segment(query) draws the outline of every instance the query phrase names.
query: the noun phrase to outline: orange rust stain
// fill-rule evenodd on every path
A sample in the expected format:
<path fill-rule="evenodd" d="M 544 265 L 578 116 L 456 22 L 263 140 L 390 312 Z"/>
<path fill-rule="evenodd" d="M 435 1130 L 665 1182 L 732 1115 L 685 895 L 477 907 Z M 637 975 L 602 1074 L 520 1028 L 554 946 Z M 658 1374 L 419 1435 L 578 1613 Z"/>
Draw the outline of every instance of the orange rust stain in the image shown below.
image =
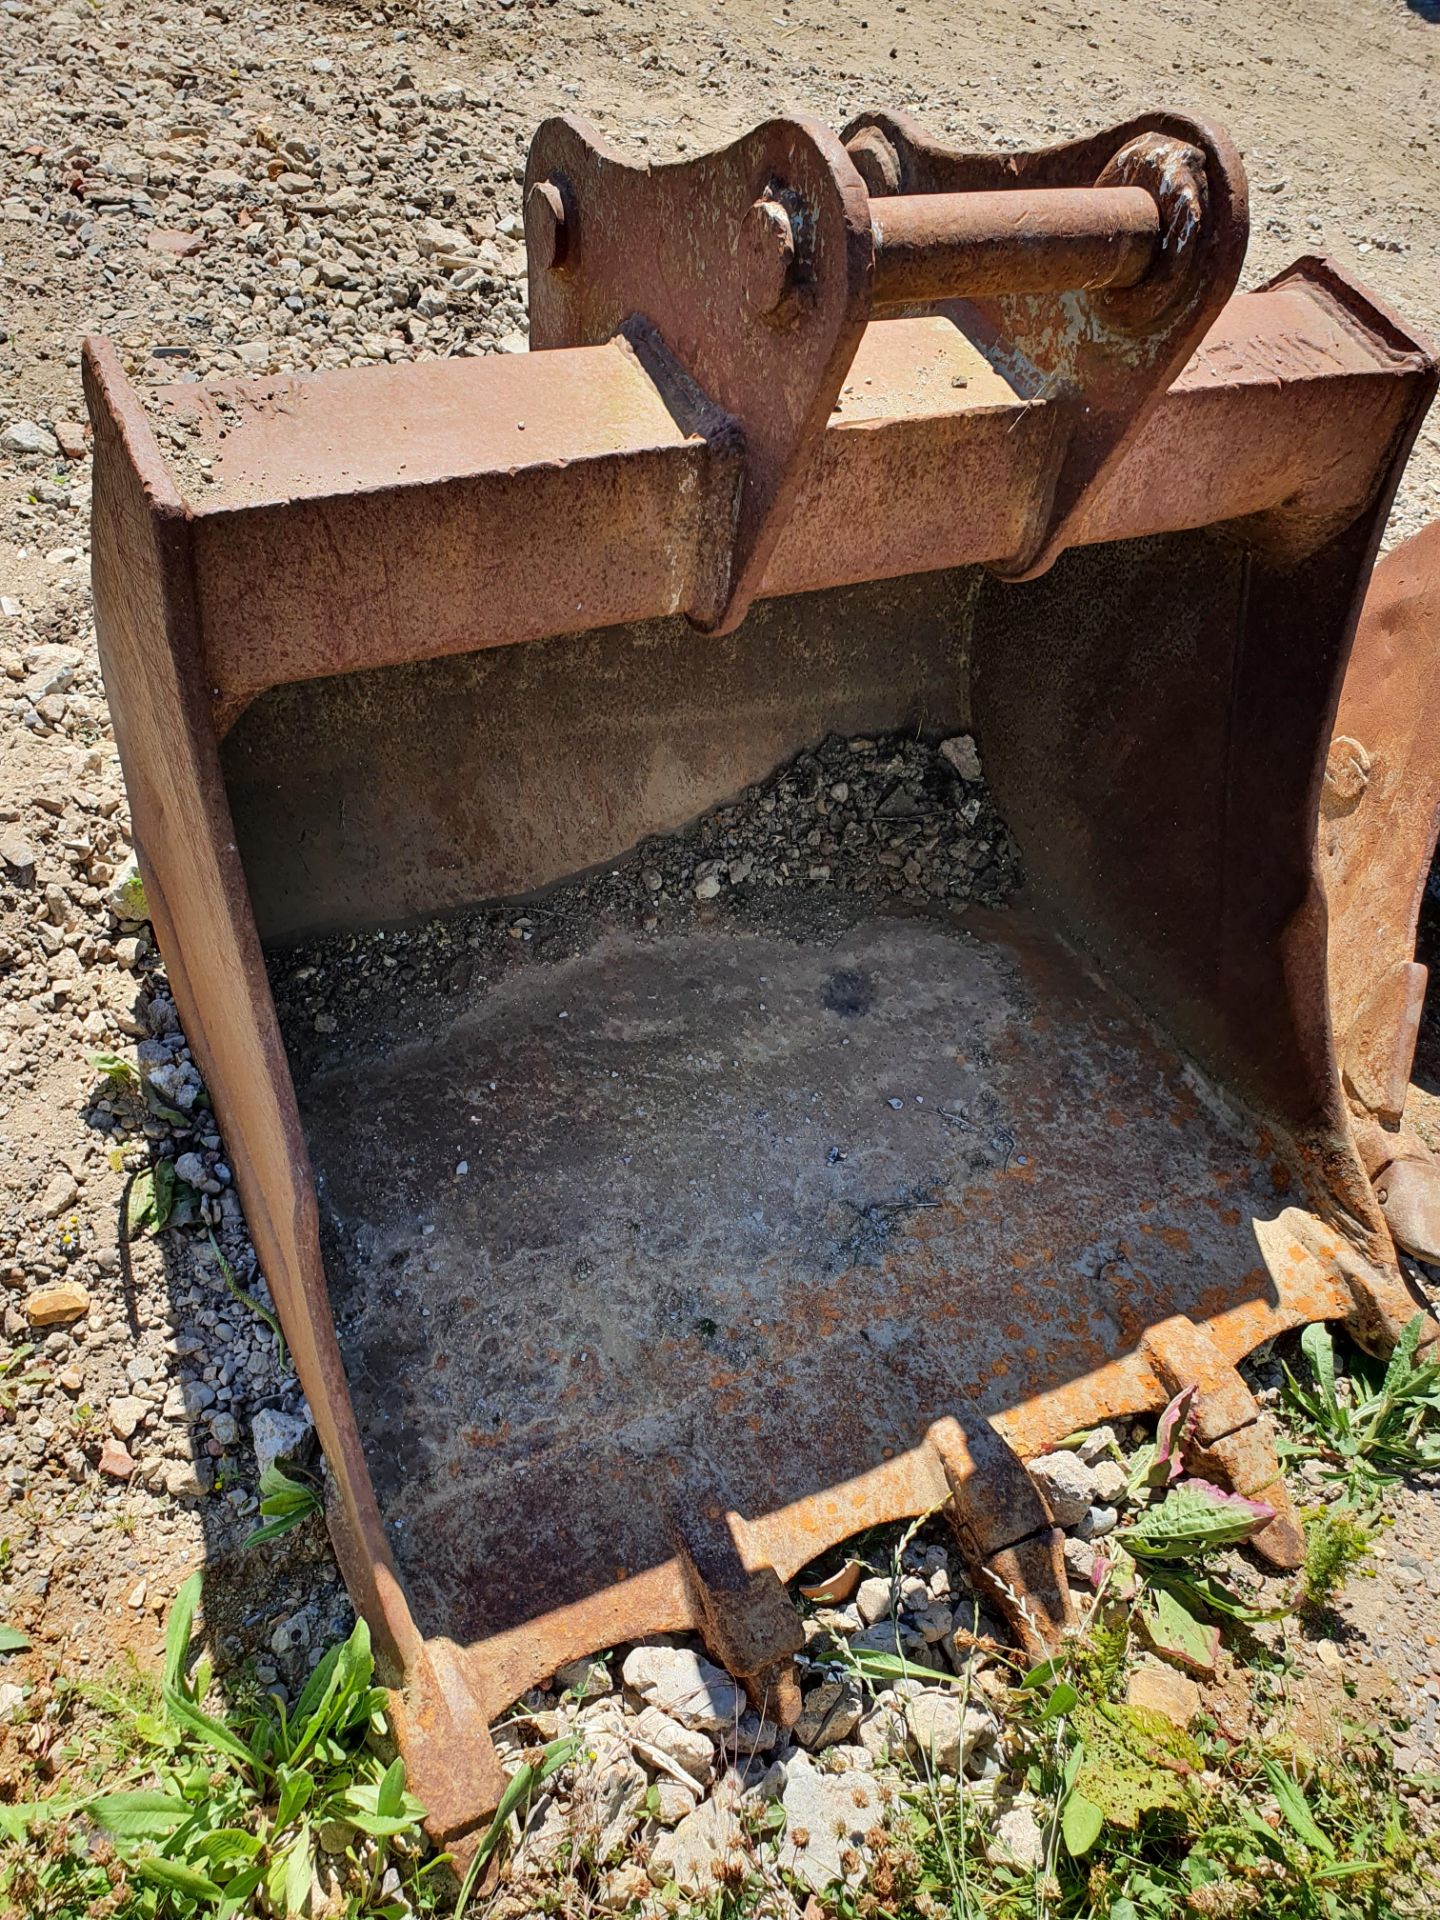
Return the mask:
<path fill-rule="evenodd" d="M 1106 1116 L 1107 1123 L 1114 1129 L 1123 1129 L 1128 1123 L 1128 1117 L 1124 1112 L 1118 1109 L 1111 1109 Z"/>
<path fill-rule="evenodd" d="M 433 1370 L 437 1372 L 442 1372 L 446 1370 L 450 1364 L 450 1360 L 447 1354 L 441 1353 L 436 1356 L 433 1365 Z"/>
<path fill-rule="evenodd" d="M 1171 1226 L 1171 1227 L 1146 1228 L 1146 1231 L 1152 1233 L 1173 1251 L 1187 1254 L 1192 1251 L 1192 1241 L 1189 1232 L 1183 1229 Z"/>
<path fill-rule="evenodd" d="M 1270 1169 L 1271 1180 L 1276 1192 L 1282 1194 L 1287 1193 L 1290 1189 L 1292 1182 L 1292 1176 L 1289 1168 L 1279 1161 L 1272 1163 Z"/>

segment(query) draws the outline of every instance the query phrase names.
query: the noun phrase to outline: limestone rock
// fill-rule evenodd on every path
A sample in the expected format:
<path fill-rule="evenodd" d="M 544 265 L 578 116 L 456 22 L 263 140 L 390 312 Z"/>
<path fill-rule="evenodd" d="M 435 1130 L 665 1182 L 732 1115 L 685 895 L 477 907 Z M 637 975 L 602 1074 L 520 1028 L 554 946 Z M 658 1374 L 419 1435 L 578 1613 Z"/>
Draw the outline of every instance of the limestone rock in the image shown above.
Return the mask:
<path fill-rule="evenodd" d="M 578 1774 L 571 1803 L 571 1818 L 577 1842 L 588 1858 L 601 1865 L 614 1858 L 639 1823 L 641 1808 L 650 1783 L 647 1774 L 618 1741 L 605 1741 L 597 1746 L 594 1759 Z"/>
<path fill-rule="evenodd" d="M 34 847 L 16 827 L 7 826 L 0 829 L 0 858 L 8 866 L 21 872 L 31 869 L 37 864 L 38 855 Z"/>
<path fill-rule="evenodd" d="M 149 1409 L 146 1402 L 132 1395 L 124 1395 L 116 1398 L 109 1404 L 108 1415 L 112 1432 L 122 1441 L 128 1441 L 140 1426 Z"/>
<path fill-rule="evenodd" d="M 1112 1459 L 1105 1459 L 1094 1464 L 1092 1468 L 1092 1483 L 1097 1502 L 1109 1506 L 1125 1505 L 1128 1495 L 1128 1476 L 1125 1469 Z"/>
<path fill-rule="evenodd" d="M 0 436 L 0 444 L 7 452 L 25 455 L 42 455 L 53 457 L 59 454 L 59 444 L 54 435 L 38 423 L 27 419 L 15 420 Z"/>
<path fill-rule="evenodd" d="M 1076 1526 L 1096 1500 L 1093 1471 L 1075 1452 L 1062 1450 L 1040 1455 L 1028 1463 L 1031 1476 L 1049 1505 L 1055 1524 L 1066 1529 Z"/>
<path fill-rule="evenodd" d="M 878 1824 L 883 1813 L 876 1781 L 862 1770 L 833 1775 L 819 1773 L 806 1757 L 798 1756 L 787 1767 L 782 1802 L 788 1823 L 779 1856 L 779 1866 L 818 1893 L 839 1882 L 857 1886 L 863 1878 L 868 1858 L 865 1835 Z"/>
<path fill-rule="evenodd" d="M 942 742 L 938 750 L 963 781 L 978 782 L 982 777 L 981 763 L 975 741 L 970 734 L 955 736 Z"/>
<path fill-rule="evenodd" d="M 983 1708 L 967 1706 L 951 1691 L 927 1690 L 907 1700 L 904 1710 L 912 1754 L 940 1772 L 959 1776 L 975 1749 L 992 1744 L 999 1730 L 994 1717 Z"/>
<path fill-rule="evenodd" d="M 859 1743 L 874 1760 L 884 1763 L 895 1754 L 903 1752 L 907 1744 L 909 1730 L 904 1714 L 888 1693 L 862 1716 L 856 1727 L 855 1736 Z"/>
<path fill-rule="evenodd" d="M 867 1627 L 890 1617 L 893 1603 L 893 1585 L 888 1577 L 871 1576 L 862 1581 L 852 1598 L 863 1622 Z"/>
<path fill-rule="evenodd" d="M 998 1816 L 985 1846 L 986 1859 L 992 1864 L 1006 1864 L 1037 1872 L 1043 1866 L 1046 1858 L 1046 1838 L 1029 1801 L 1018 1801 Z"/>
<path fill-rule="evenodd" d="M 724 1672 L 688 1649 L 651 1646 L 635 1647 L 623 1662 L 622 1675 L 625 1685 L 646 1702 L 686 1727 L 717 1735 L 737 1723 L 746 1706 L 739 1688 Z"/>
<path fill-rule="evenodd" d="M 859 1688 L 849 1679 L 833 1679 L 822 1682 L 805 1696 L 801 1713 L 792 1730 L 793 1739 L 800 1745 L 813 1751 L 847 1739 L 859 1722 L 864 1704 Z"/>
<path fill-rule="evenodd" d="M 671 1776 L 662 1776 L 653 1783 L 653 1797 L 648 1803 L 653 1806 L 653 1817 L 661 1827 L 673 1828 L 699 1805 L 699 1786 L 687 1786 Z"/>
<path fill-rule="evenodd" d="M 105 895 L 105 902 L 117 919 L 123 922 L 137 923 L 149 920 L 148 904 L 143 883 L 135 859 L 131 855 L 119 869 Z"/>
<path fill-rule="evenodd" d="M 714 1778 L 715 1751 L 712 1741 L 705 1733 L 683 1725 L 656 1707 L 647 1705 L 628 1727 L 631 1743 L 642 1761 L 658 1754 L 703 1787 Z"/>
<path fill-rule="evenodd" d="M 272 1464 L 297 1457 L 308 1445 L 313 1433 L 313 1425 L 308 1415 L 291 1414 L 275 1409 L 262 1409 L 254 1415 L 251 1427 L 252 1442 L 261 1474 Z"/>
<path fill-rule="evenodd" d="M 78 1197 L 78 1188 L 72 1175 L 66 1169 L 57 1169 L 50 1178 L 40 1203 L 41 1217 L 52 1221 L 73 1206 Z"/>
<path fill-rule="evenodd" d="M 650 1879 L 658 1886 L 673 1881 L 683 1895 L 698 1896 L 712 1893 L 729 1863 L 743 1858 L 745 1842 L 734 1808 L 714 1798 L 704 1801 L 670 1832 L 660 1836 L 652 1850 L 649 1862 Z"/>
<path fill-rule="evenodd" d="M 170 1464 L 166 1469 L 164 1479 L 165 1490 L 173 1499 L 203 1499 L 210 1493 L 213 1482 L 213 1465 L 209 1460 L 200 1461 L 182 1460 Z"/>

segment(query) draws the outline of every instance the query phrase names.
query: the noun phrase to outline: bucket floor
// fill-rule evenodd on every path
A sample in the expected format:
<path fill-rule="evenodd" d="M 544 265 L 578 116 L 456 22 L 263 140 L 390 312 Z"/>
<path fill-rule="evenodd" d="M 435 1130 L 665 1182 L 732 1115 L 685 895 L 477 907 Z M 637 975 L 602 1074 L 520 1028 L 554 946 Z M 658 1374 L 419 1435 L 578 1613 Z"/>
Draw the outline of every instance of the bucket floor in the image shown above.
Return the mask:
<path fill-rule="evenodd" d="M 1045 1406 L 1046 1439 L 1093 1417 L 1107 1376 L 1114 1411 L 1127 1403 L 1114 1365 L 1159 1318 L 1259 1312 L 1247 1345 L 1262 1337 L 1274 1293 L 1251 1226 L 1285 1206 L 1250 1141 L 1205 1105 L 1181 1065 L 1063 949 L 1014 912 L 925 917 L 880 911 L 821 941 L 723 925 L 656 937 L 610 930 L 577 957 L 517 967 L 486 993 L 455 995 L 403 1043 L 346 1054 L 346 1034 L 298 1090 L 317 1177 L 338 1333 L 381 1510 L 420 1631 L 466 1645 L 578 1606 L 593 1646 L 604 1595 L 673 1558 L 673 1514 L 698 1500 L 756 1519 L 792 1510 L 782 1577 L 827 1543 L 876 1520 L 875 1470 L 920 1446 L 932 1421 Z"/>

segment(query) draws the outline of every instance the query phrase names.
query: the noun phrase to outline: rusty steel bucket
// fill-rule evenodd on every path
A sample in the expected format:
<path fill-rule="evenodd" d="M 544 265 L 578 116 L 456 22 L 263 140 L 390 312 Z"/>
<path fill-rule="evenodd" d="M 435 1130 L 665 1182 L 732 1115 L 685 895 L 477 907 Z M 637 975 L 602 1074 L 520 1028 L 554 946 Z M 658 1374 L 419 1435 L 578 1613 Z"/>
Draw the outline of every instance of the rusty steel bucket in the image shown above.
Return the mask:
<path fill-rule="evenodd" d="M 1031 155 L 954 152 L 899 115 L 865 114 L 839 138 L 807 119 L 773 120 L 719 154 L 660 169 L 630 166 L 577 121 L 547 122 L 533 141 L 525 198 L 533 352 L 164 389 L 141 405 L 104 341 L 84 352 L 95 439 L 94 578 L 100 649 L 155 928 L 336 1485 L 330 1524 L 346 1579 L 399 1688 L 397 1727 L 435 1836 L 463 1845 L 503 1788 L 486 1723 L 567 1659 L 653 1631 L 692 1629 L 774 1714 L 793 1715 L 799 1626 L 782 1585 L 823 1548 L 873 1524 L 946 1506 L 978 1589 L 1029 1646 L 1049 1643 L 1070 1617 L 1058 1536 L 1023 1461 L 1074 1429 L 1199 1386 L 1198 1461 L 1278 1510 L 1261 1547 L 1282 1564 L 1301 1550 L 1269 1428 L 1234 1364 L 1271 1335 L 1323 1316 L 1382 1350 L 1417 1310 L 1401 1255 L 1440 1252 L 1436 1168 L 1404 1120 L 1423 979 L 1413 941 L 1440 793 L 1440 535 L 1433 529 L 1370 571 L 1395 485 L 1436 381 L 1433 352 L 1328 261 L 1304 258 L 1260 291 L 1234 294 L 1248 231 L 1243 169 L 1223 136 L 1170 114 Z M 460 985 L 443 1020 L 351 1048 L 343 1020 L 320 1071 L 292 1072 L 266 966 L 301 943 L 399 926 L 546 889 L 699 818 L 830 734 L 973 731 L 1028 884 L 998 911 L 862 913 L 825 935 L 741 932 L 718 916 L 674 937 L 623 927 L 490 993 Z M 886 1076 L 935 1089 L 949 1127 L 877 1099 Z M 862 1247 L 835 1223 L 902 1189 L 886 1234 Z M 810 1150 L 807 1117 L 823 1113 L 856 1135 L 848 1159 Z M 454 1138 L 468 1124 L 485 1150 L 456 1182 Z"/>

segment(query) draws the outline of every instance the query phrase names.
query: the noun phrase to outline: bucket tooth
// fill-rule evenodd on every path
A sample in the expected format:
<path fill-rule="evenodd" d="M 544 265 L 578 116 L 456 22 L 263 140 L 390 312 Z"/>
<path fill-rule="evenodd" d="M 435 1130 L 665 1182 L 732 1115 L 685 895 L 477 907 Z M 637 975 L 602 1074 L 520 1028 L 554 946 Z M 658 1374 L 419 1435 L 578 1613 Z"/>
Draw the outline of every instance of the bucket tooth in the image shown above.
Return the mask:
<path fill-rule="evenodd" d="M 1146 1331 L 1142 1348 L 1168 1396 L 1195 1387 L 1189 1436 L 1185 1445 L 1185 1463 L 1194 1474 L 1221 1483 L 1237 1494 L 1264 1502 L 1274 1509 L 1274 1518 L 1250 1541 L 1256 1551 L 1278 1568 L 1292 1569 L 1304 1562 L 1304 1536 L 1278 1462 L 1273 1422 L 1263 1413 L 1246 1383 L 1207 1330 L 1183 1316 L 1175 1316 Z"/>
<path fill-rule="evenodd" d="M 716 1496 L 703 1496 L 676 1519 L 679 1552 L 697 1617 L 697 1629 L 710 1653 L 743 1685 L 754 1710 L 782 1726 L 794 1724 L 802 1705 L 792 1657 L 805 1645 L 804 1628 L 775 1568 L 759 1562 L 745 1521 Z"/>
<path fill-rule="evenodd" d="M 1350 1296 L 1352 1305 L 1343 1322 L 1346 1332 L 1367 1352 L 1385 1357 L 1393 1350 L 1409 1322 L 1420 1312 L 1425 1320 L 1420 1341 L 1421 1349 L 1440 1339 L 1440 1328 L 1412 1297 L 1399 1276 L 1379 1269 L 1347 1246 L 1336 1257 L 1336 1266 Z"/>
<path fill-rule="evenodd" d="M 964 1429 L 954 1419 L 937 1422 L 928 1435 L 942 1462 L 951 1493 L 948 1516 L 977 1595 L 999 1613 L 1028 1657 L 1039 1660 L 1054 1652 L 1065 1629 L 1075 1623 L 1063 1558 L 1063 1537 L 1023 1463 L 988 1420 L 980 1419 Z"/>
<path fill-rule="evenodd" d="M 395 1689 L 390 1697 L 392 1727 L 406 1762 L 407 1786 L 426 1807 L 426 1832 L 437 1845 L 448 1847 L 463 1864 L 504 1793 L 508 1777 L 493 1745 L 483 1709 L 448 1648 L 433 1641 L 407 1669 L 405 1690 Z"/>

